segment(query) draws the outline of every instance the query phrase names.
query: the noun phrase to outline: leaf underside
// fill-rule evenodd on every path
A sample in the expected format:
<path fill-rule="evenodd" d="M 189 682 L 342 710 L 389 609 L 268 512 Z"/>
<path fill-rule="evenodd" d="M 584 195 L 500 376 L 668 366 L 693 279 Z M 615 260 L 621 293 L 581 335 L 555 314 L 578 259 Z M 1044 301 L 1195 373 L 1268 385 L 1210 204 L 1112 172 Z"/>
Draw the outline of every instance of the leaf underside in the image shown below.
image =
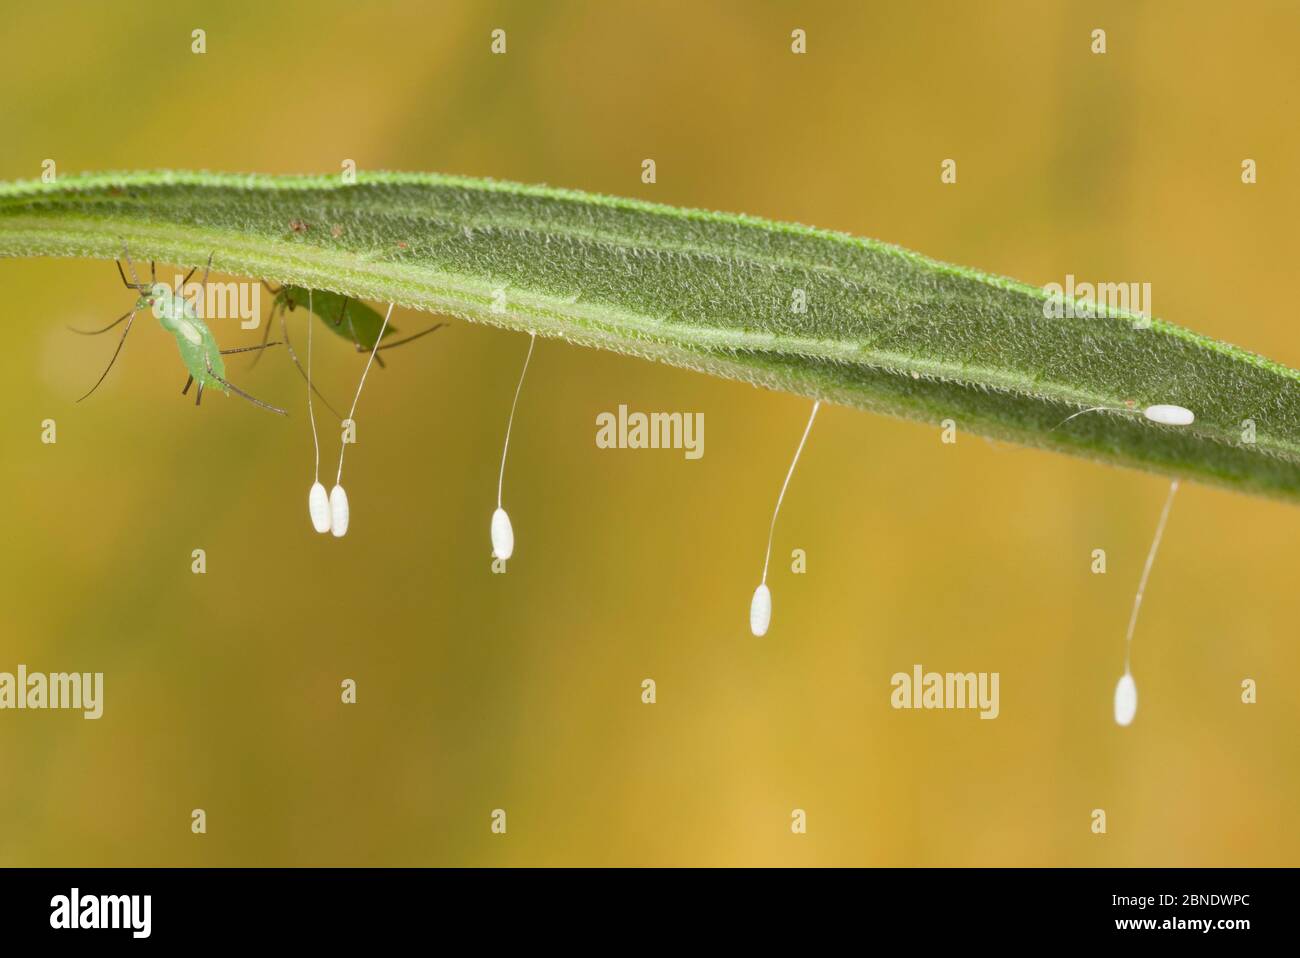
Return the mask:
<path fill-rule="evenodd" d="M 92 175 L 0 184 L 0 256 L 118 257 L 125 244 L 133 258 L 196 267 L 213 255 L 213 270 L 417 308 L 603 348 L 828 401 L 934 423 L 950 418 L 968 432 L 1292 500 L 1300 497 L 1300 372 L 1156 319 L 1143 329 L 1133 316 L 1109 309 L 1101 318 L 1045 318 L 1043 289 L 941 263 L 889 244 L 799 226 L 561 190 L 430 174 L 359 174 L 351 185 L 337 176 L 297 177 L 166 172 Z M 1158 426 L 1135 411 L 1159 403 L 1180 404 L 1197 415 L 1189 427 Z M 1055 428 L 1069 415 L 1092 405 L 1135 410 L 1090 413 Z M 1255 421 L 1255 442 L 1243 442 L 1243 420 Z M 796 289 L 806 298 L 806 312 L 795 312 Z"/>

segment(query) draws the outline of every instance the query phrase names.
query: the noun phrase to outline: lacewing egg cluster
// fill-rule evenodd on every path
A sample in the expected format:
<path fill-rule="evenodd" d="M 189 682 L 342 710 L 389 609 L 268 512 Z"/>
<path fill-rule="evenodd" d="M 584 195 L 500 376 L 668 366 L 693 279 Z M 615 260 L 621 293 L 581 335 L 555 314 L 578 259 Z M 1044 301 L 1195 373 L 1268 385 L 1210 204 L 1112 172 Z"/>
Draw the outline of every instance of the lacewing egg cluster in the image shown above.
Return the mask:
<path fill-rule="evenodd" d="M 345 536 L 349 527 L 350 511 L 347 494 L 341 485 L 336 484 L 328 494 L 320 482 L 316 480 L 309 492 L 309 513 L 312 525 L 315 531 L 320 534 L 331 533 L 337 538 Z"/>

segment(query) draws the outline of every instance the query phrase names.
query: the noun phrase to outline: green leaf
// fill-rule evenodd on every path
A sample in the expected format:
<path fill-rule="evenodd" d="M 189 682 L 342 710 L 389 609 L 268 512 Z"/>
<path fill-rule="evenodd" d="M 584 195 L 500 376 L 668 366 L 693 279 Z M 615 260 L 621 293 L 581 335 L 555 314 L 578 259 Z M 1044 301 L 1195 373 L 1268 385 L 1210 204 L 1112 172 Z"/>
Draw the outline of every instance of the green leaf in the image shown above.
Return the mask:
<path fill-rule="evenodd" d="M 747 217 L 682 209 L 554 189 L 426 174 L 362 174 L 350 186 L 337 177 L 282 177 L 163 172 L 94 175 L 0 185 L 0 255 L 115 257 L 126 244 L 134 258 L 194 267 L 214 254 L 214 269 L 444 313 L 643 357 L 803 395 L 937 424 L 950 417 L 965 431 L 1294 500 L 1300 497 L 1300 372 L 1156 319 L 1143 330 L 1133 316 L 1110 309 L 1102 318 L 1046 318 L 1044 290 L 935 261 L 881 242 Z M 1136 410 L 1158 403 L 1180 404 L 1197 414 L 1189 428 L 1146 422 Z M 1093 412 L 1056 427 L 1085 406 L 1126 407 L 1134 412 Z M 1256 442 L 1243 442 L 1243 419 L 1256 422 Z M 806 296 L 806 313 L 792 310 L 797 289 Z"/>

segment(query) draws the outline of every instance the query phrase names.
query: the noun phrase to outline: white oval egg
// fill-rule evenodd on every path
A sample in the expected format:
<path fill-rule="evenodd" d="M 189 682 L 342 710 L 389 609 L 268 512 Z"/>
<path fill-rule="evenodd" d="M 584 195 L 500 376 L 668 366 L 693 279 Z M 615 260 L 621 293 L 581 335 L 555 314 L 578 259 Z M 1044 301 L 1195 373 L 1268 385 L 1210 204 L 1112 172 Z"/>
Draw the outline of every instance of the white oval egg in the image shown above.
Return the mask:
<path fill-rule="evenodd" d="M 752 634 L 757 637 L 763 637 L 768 630 L 771 620 L 772 604 L 770 589 L 763 583 L 756 588 L 751 601 L 750 614 L 750 626 Z"/>
<path fill-rule="evenodd" d="M 512 525 L 508 515 L 503 508 L 498 507 L 493 513 L 491 521 L 491 530 L 492 552 L 494 558 L 505 560 L 512 556 L 514 545 L 514 535 Z"/>
<path fill-rule="evenodd" d="M 330 530 L 335 537 L 343 537 L 348 529 L 350 517 L 350 509 L 347 495 L 342 486 L 337 483 L 331 491 L 329 497 L 330 519 Z"/>
<path fill-rule="evenodd" d="M 1114 698 L 1114 716 L 1117 724 L 1125 727 L 1131 724 L 1135 716 L 1137 705 L 1137 692 L 1135 682 L 1131 674 L 1126 672 L 1117 683 Z"/>
<path fill-rule="evenodd" d="M 331 509 L 328 495 L 323 485 L 318 480 L 312 486 L 309 492 L 309 513 L 313 527 L 317 533 L 325 533 L 330 531 L 331 525 Z"/>
<path fill-rule="evenodd" d="M 1143 414 L 1147 419 L 1164 425 L 1183 426 L 1192 424 L 1196 418 L 1190 410 L 1180 406 L 1167 404 L 1159 404 L 1147 407 L 1143 410 Z"/>

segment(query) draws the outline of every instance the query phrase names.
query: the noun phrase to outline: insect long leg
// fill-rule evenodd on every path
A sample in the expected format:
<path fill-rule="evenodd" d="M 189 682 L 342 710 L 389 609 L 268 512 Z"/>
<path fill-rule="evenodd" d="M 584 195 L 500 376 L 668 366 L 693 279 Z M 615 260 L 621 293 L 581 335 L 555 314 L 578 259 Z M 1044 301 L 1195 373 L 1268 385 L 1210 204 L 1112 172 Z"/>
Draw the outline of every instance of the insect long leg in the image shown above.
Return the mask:
<path fill-rule="evenodd" d="M 181 283 L 182 290 L 188 283 L 190 279 L 193 275 L 197 268 L 198 267 L 194 267 L 186 274 Z"/>
<path fill-rule="evenodd" d="M 192 374 L 187 377 L 187 381 L 182 389 L 181 394 L 186 395 L 190 387 L 194 381 Z"/>
<path fill-rule="evenodd" d="M 286 411 L 255 398 L 216 374 L 212 366 L 210 358 L 205 356 L 205 360 L 209 376 L 227 389 L 255 405 L 283 416 L 287 415 Z"/>
<path fill-rule="evenodd" d="M 129 315 L 126 326 L 113 355 L 108 365 L 95 384 L 88 392 L 77 400 L 78 403 L 89 397 L 102 383 L 115 363 L 123 347 L 126 338 L 132 328 L 134 317 L 139 310 L 133 310 Z"/>
<path fill-rule="evenodd" d="M 256 350 L 258 351 L 263 350 L 271 346 L 279 345 L 280 341 L 274 341 L 270 342 L 266 342 L 253 346 L 229 348 L 220 350 L 220 355 L 227 355 L 252 351 Z"/>
<path fill-rule="evenodd" d="M 409 343 L 437 330 L 447 325 L 446 323 L 438 323 L 433 326 L 418 333 L 397 341 L 392 342 L 378 346 L 380 351 L 392 348 Z"/>
<path fill-rule="evenodd" d="M 285 313 L 282 309 L 280 316 L 280 321 L 285 344 L 296 368 L 306 381 L 312 391 L 326 406 L 336 418 L 341 419 L 342 417 L 317 388 L 312 381 L 309 371 L 305 371 L 296 354 L 289 337 Z M 312 316 L 309 310 L 307 318 L 308 328 L 309 367 L 310 365 L 311 329 Z"/>
<path fill-rule="evenodd" d="M 269 338 L 269 330 L 276 313 L 276 308 L 273 303 L 272 308 L 267 318 L 262 340 L 264 346 Z M 250 365 L 250 369 L 255 367 L 262 357 L 260 352 Z M 280 313 L 283 325 L 283 316 L 287 307 L 280 307 Z"/>
<path fill-rule="evenodd" d="M 200 383 L 196 391 L 196 398 L 195 403 L 196 407 L 200 406 L 204 387 L 202 383 Z"/>
<path fill-rule="evenodd" d="M 88 336 L 99 335 L 112 329 L 132 314 L 135 310 L 131 310 L 121 316 L 103 328 L 96 330 L 83 330 L 72 326 L 66 327 L 71 331 L 78 334 Z"/>

